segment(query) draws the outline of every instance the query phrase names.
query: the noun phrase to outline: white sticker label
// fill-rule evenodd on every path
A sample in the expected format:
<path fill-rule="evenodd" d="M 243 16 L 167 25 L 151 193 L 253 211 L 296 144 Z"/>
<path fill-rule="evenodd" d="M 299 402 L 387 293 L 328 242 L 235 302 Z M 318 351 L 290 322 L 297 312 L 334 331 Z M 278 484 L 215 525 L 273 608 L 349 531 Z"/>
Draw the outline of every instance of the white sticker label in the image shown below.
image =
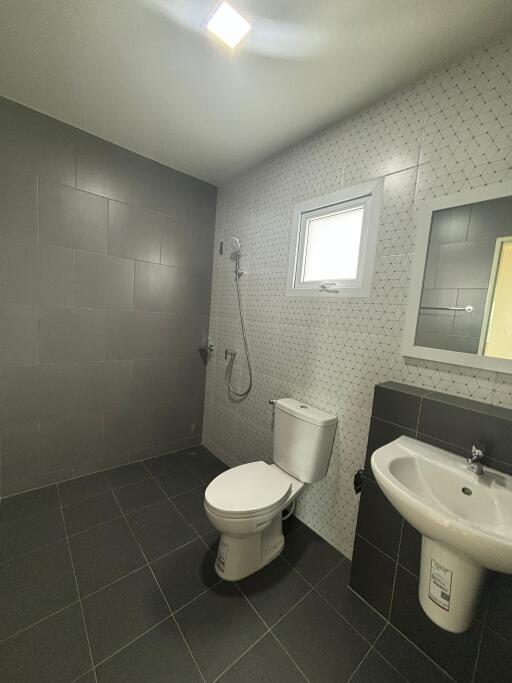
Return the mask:
<path fill-rule="evenodd" d="M 452 571 L 443 566 L 435 560 L 431 558 L 431 565 L 429 591 L 429 598 L 440 607 L 449 612 L 450 603 L 452 576 Z"/>
<path fill-rule="evenodd" d="M 225 565 L 229 547 L 227 543 L 221 542 L 219 545 L 216 563 L 219 570 L 223 572 L 225 568 Z"/>

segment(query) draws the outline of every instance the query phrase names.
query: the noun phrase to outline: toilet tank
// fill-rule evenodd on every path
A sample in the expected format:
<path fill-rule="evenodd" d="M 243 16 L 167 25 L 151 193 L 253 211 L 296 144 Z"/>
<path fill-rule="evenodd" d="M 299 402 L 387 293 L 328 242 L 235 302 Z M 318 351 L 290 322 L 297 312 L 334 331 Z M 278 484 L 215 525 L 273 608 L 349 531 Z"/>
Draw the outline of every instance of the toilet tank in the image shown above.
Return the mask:
<path fill-rule="evenodd" d="M 311 406 L 291 398 L 285 398 L 275 401 L 273 452 L 273 460 L 280 468 L 301 481 L 307 483 L 313 483 L 325 477 L 329 464 L 337 423 L 337 417 Z"/>

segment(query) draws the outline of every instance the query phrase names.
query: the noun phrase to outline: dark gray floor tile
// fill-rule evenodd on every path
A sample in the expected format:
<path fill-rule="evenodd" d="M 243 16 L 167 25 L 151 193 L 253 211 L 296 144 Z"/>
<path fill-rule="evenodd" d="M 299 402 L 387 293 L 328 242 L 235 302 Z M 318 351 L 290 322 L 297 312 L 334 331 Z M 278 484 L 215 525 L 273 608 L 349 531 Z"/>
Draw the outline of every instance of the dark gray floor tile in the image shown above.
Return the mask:
<path fill-rule="evenodd" d="M 79 604 L 75 604 L 33 626 L 19 635 L 0 644 L 0 680 L 12 683 L 26 681 L 56 683 L 68 683 L 90 669 L 91 664 L 86 636 Z"/>
<path fill-rule="evenodd" d="M 145 460 L 144 464 L 149 470 L 154 477 L 162 477 L 173 472 L 184 469 L 186 465 L 182 461 L 177 454 L 168 454 Z"/>
<path fill-rule="evenodd" d="M 204 508 L 204 487 L 202 487 L 174 497 L 173 502 L 183 515 L 199 534 L 205 534 L 213 529 L 206 515 Z"/>
<path fill-rule="evenodd" d="M 111 487 L 116 488 L 128 485 L 142 480 L 149 477 L 149 473 L 141 463 L 137 462 L 122 466 L 109 470 L 105 474 Z"/>
<path fill-rule="evenodd" d="M 199 477 L 204 484 L 209 484 L 212 480 L 223 472 L 230 468 L 226 465 L 219 461 L 216 462 L 204 461 L 193 465 L 192 464 L 191 468 L 195 474 Z"/>
<path fill-rule="evenodd" d="M 484 629 L 483 639 L 481 645 L 475 679 L 475 683 L 507 683 L 511 680 L 512 664 L 512 646 L 509 641 L 502 638 L 488 629 Z"/>
<path fill-rule="evenodd" d="M 188 468 L 184 467 L 184 468 L 158 479 L 160 484 L 168 496 L 174 496 L 196 488 L 203 487 L 203 484 L 196 474 Z"/>
<path fill-rule="evenodd" d="M 147 631 L 153 626 L 169 615 L 169 610 L 149 568 L 145 567 L 101 590 L 83 601 L 83 608 L 94 661 L 98 663 Z"/>
<path fill-rule="evenodd" d="M 168 683 L 174 681 L 181 683 L 201 683 L 201 677 L 179 632 L 171 618 L 161 624 L 101 665 L 96 670 L 99 683 Z"/>
<path fill-rule="evenodd" d="M 384 627 L 386 622 L 383 618 L 352 591 L 348 586 L 350 575 L 351 563 L 347 560 L 335 569 L 318 585 L 317 590 L 357 631 L 371 642 L 375 640 Z"/>
<path fill-rule="evenodd" d="M 1 505 L 0 524 L 11 524 L 23 518 L 42 513 L 60 506 L 56 484 L 42 488 L 12 496 L 3 499 Z"/>
<path fill-rule="evenodd" d="M 429 659 L 409 641 L 390 625 L 388 625 L 375 644 L 375 649 L 403 675 L 407 680 L 414 681 L 414 683 L 446 683 L 451 679 L 446 675 Z"/>
<path fill-rule="evenodd" d="M 270 633 L 260 641 L 218 680 L 222 683 L 238 683 L 256 681 L 263 683 L 299 683 L 306 680 L 283 649 Z"/>
<path fill-rule="evenodd" d="M 104 474 L 100 472 L 67 481 L 58 484 L 61 501 L 63 506 L 96 496 L 104 492 L 109 490 L 109 484 Z"/>
<path fill-rule="evenodd" d="M 297 530 L 306 526 L 299 519 L 292 514 L 291 516 L 286 519 L 282 522 L 283 533 L 285 537 Z"/>
<path fill-rule="evenodd" d="M 121 511 L 111 491 L 110 490 L 95 497 L 80 501 L 63 507 L 63 511 L 67 529 L 69 535 L 77 533 L 99 524 L 106 522 L 121 516 Z"/>
<path fill-rule="evenodd" d="M 266 623 L 270 627 L 290 609 L 310 590 L 310 586 L 284 561 L 279 556 L 265 567 L 240 582 L 239 586 Z"/>
<path fill-rule="evenodd" d="M 65 537 L 65 531 L 60 508 L 56 508 L 45 513 L 24 519 L 18 523 L 0 527 L 0 562 L 5 562 L 14 559 L 34 550 Z"/>
<path fill-rule="evenodd" d="M 130 514 L 127 519 L 139 543 L 150 561 L 181 546 L 195 537 L 195 533 L 166 499 L 153 505 Z"/>
<path fill-rule="evenodd" d="M 69 538 L 79 587 L 82 596 L 86 596 L 139 567 L 144 565 L 145 561 L 124 519 L 116 519 Z"/>
<path fill-rule="evenodd" d="M 508 574 L 500 574 L 496 573 L 490 577 L 488 609 L 486 621 L 487 626 L 505 638 L 512 642 L 512 575 Z"/>
<path fill-rule="evenodd" d="M 328 681 L 342 682 L 347 680 L 360 662 L 370 646 L 349 626 L 337 615 L 335 611 L 316 594 L 312 593 L 297 605 L 274 629 L 277 638 L 312 683 L 324 683 Z"/>
<path fill-rule="evenodd" d="M 153 479 L 146 479 L 139 482 L 120 488 L 116 489 L 116 497 L 122 509 L 125 514 L 150 505 L 164 498 L 163 492 Z"/>
<path fill-rule="evenodd" d="M 403 683 L 403 678 L 378 654 L 373 650 L 365 659 L 352 678 L 350 683 Z"/>
<path fill-rule="evenodd" d="M 66 541 L 61 541 L 33 552 L 19 559 L 0 566 L 0 640 L 42 619 L 56 611 L 72 603 L 78 599 L 68 547 Z"/>
<path fill-rule="evenodd" d="M 96 679 L 94 674 L 92 670 L 91 670 L 83 676 L 76 680 L 74 683 L 96 683 Z"/>
<path fill-rule="evenodd" d="M 191 466 L 201 462 L 209 461 L 210 462 L 218 462 L 218 459 L 207 449 L 203 445 L 197 446 L 180 451 L 177 455 L 186 465 Z"/>
<path fill-rule="evenodd" d="M 253 643 L 266 631 L 264 625 L 235 586 L 226 582 L 222 582 L 177 613 L 176 618 L 206 680 L 211 681 L 220 674 Z"/>
<path fill-rule="evenodd" d="M 321 580 L 327 573 L 331 569 L 345 557 L 335 549 L 308 527 L 304 527 L 293 532 L 286 540 L 283 552 L 283 557 L 312 584 L 314 584 Z"/>
<path fill-rule="evenodd" d="M 198 539 L 169 554 L 152 564 L 156 577 L 172 609 L 178 609 L 203 592 L 220 580 L 214 569 L 214 558 L 207 547 Z"/>

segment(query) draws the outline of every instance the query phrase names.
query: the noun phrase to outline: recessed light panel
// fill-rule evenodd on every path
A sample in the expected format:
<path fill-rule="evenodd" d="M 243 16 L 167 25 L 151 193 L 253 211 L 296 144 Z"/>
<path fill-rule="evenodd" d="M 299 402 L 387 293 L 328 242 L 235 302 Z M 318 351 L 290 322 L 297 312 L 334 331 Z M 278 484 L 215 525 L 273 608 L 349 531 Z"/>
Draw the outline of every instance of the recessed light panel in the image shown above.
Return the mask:
<path fill-rule="evenodd" d="M 207 21 L 206 25 L 207 29 L 231 48 L 234 48 L 249 31 L 251 29 L 251 25 L 235 10 L 226 2 L 222 2 Z"/>

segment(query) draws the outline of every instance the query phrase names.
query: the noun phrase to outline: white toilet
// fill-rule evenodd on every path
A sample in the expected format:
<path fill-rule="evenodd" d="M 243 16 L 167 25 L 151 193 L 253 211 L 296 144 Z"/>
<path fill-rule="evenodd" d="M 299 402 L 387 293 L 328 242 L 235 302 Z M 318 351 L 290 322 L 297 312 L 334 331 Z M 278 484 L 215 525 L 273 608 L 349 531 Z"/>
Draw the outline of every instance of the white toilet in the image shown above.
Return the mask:
<path fill-rule="evenodd" d="M 275 400 L 273 452 L 274 463 L 270 465 L 262 461 L 252 462 L 229 469 L 218 476 L 210 483 L 205 492 L 204 506 L 209 520 L 221 534 L 215 568 L 221 578 L 232 581 L 239 580 L 259 570 L 280 554 L 284 546 L 284 539 L 282 531 L 282 511 L 295 500 L 305 483 L 313 483 L 323 478 L 327 473 L 337 422 L 337 417 L 291 398 Z"/>

